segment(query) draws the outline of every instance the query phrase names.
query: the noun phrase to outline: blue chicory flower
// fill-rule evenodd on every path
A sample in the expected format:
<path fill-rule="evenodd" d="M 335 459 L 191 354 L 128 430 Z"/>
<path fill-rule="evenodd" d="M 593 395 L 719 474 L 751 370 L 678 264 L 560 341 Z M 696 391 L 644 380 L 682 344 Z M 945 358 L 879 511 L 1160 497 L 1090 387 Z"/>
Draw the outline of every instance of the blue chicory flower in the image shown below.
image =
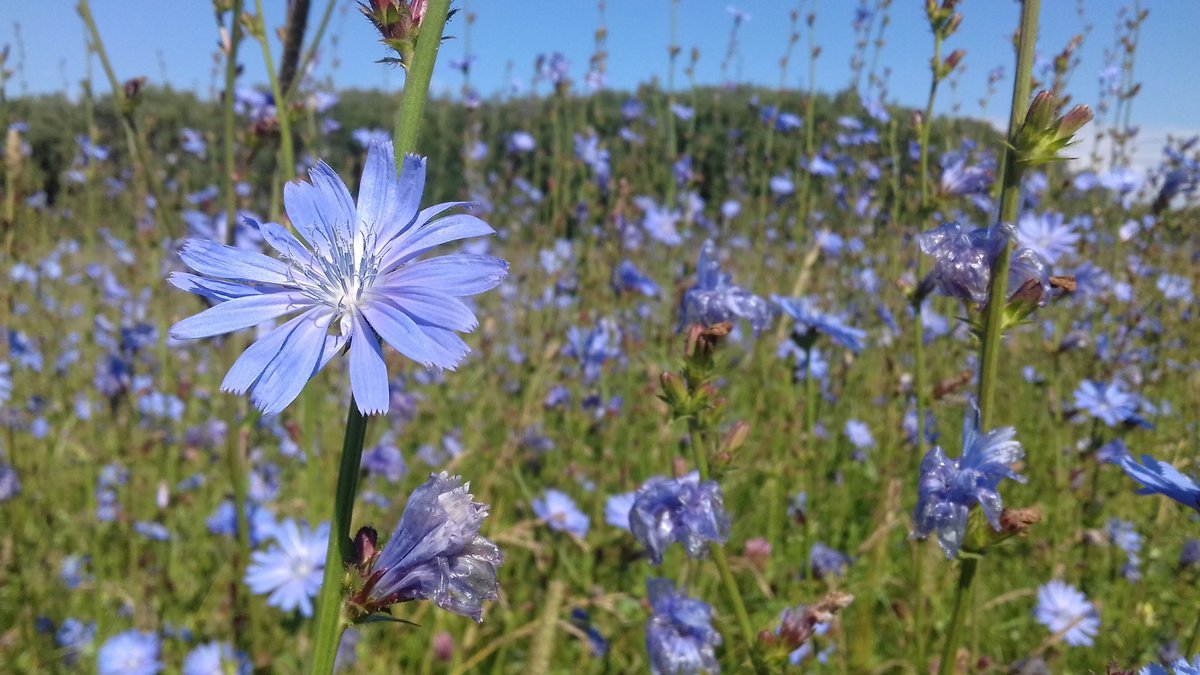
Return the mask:
<path fill-rule="evenodd" d="M 1000 481 L 1006 478 L 1024 482 L 1025 478 L 1012 470 L 1010 466 L 1025 456 L 1021 444 L 1014 439 L 1016 432 L 1013 427 L 1004 427 L 981 433 L 979 427 L 978 410 L 965 415 L 963 430 L 963 455 L 956 459 L 948 459 L 939 445 L 927 452 L 921 463 L 917 505 L 914 512 L 914 537 L 923 538 L 935 533 L 949 560 L 956 557 L 965 535 L 969 510 L 977 503 L 993 528 L 999 532 L 1002 500 L 997 488 Z"/>
<path fill-rule="evenodd" d="M 689 597 L 678 591 L 669 579 L 649 578 L 647 582 L 648 599 L 653 612 L 646 625 L 646 639 L 652 674 L 657 675 L 691 675 L 720 672 L 714 648 L 722 642 L 721 636 L 712 626 L 712 609 L 707 603 Z"/>
<path fill-rule="evenodd" d="M 719 484 L 711 480 L 701 481 L 698 472 L 692 472 L 682 477 L 671 479 L 656 476 L 650 479 L 637 491 L 629 517 L 630 529 L 636 538 L 647 550 L 654 564 L 661 564 L 665 550 L 674 542 L 680 543 L 690 558 L 701 558 L 705 553 L 709 542 L 724 543 L 728 537 L 730 526 Z"/>
<path fill-rule="evenodd" d="M 443 473 L 433 474 L 410 495 L 397 526 L 372 565 L 371 582 L 368 590 L 369 604 L 378 607 L 419 599 L 430 600 L 443 610 L 482 621 L 482 602 L 497 597 L 496 569 L 503 564 L 503 555 L 495 544 L 478 533 L 489 507 L 475 501 L 461 478 Z"/>
<path fill-rule="evenodd" d="M 472 215 L 460 214 L 434 220 L 434 216 L 464 203 L 442 203 L 418 212 L 425 181 L 425 160 L 408 155 L 401 178 L 396 177 L 391 143 L 371 145 L 356 206 L 342 180 L 322 161 L 310 171 L 311 183 L 295 182 L 285 185 L 284 200 L 290 219 L 308 244 L 300 242 L 283 226 L 269 222 L 259 226 L 267 242 L 283 257 L 279 259 L 198 239 L 187 240 L 179 255 L 197 274 L 174 273 L 170 282 L 219 304 L 175 324 L 170 331 L 173 339 L 197 339 L 236 331 L 297 312 L 301 313 L 266 334 L 238 357 L 222 383 L 222 389 L 239 394 L 250 389 L 253 402 L 266 414 L 278 414 L 298 396 L 305 383 L 348 343 L 352 392 L 363 414 L 385 413 L 389 406 L 388 378 L 379 338 L 413 360 L 430 367 L 452 369 L 470 350 L 455 332 L 470 332 L 477 324 L 473 311 L 458 298 L 495 288 L 506 275 L 507 263 L 489 256 L 461 254 L 416 259 L 442 244 L 495 232 L 488 224 Z"/>

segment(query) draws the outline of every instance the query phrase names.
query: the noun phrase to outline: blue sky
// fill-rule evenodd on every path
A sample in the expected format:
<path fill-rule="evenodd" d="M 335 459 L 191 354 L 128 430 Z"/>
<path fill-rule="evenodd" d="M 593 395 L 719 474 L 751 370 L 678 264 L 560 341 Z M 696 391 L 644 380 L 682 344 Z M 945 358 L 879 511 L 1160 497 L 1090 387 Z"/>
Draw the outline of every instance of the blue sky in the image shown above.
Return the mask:
<path fill-rule="evenodd" d="M 485 95 L 505 90 L 512 73 L 528 82 L 536 55 L 558 50 L 567 56 L 575 81 L 582 83 L 600 14 L 593 0 L 457 0 L 462 12 L 447 28 L 455 38 L 444 45 L 433 85 L 439 91 L 458 91 L 461 79 L 448 63 L 469 48 L 477 57 L 471 80 Z M 208 96 L 214 84 L 216 33 L 210 0 L 93 0 L 92 7 L 119 78 L 142 75 Z M 1149 13 L 1138 55 L 1137 78 L 1144 86 L 1135 106 L 1135 118 L 1151 133 L 1200 127 L 1200 89 L 1191 78 L 1200 72 L 1200 51 L 1191 48 L 1200 19 L 1200 3 L 1193 0 L 1142 0 Z M 789 31 L 789 13 L 798 3 L 779 0 L 681 0 L 677 30 L 682 64 L 693 46 L 701 50 L 696 79 L 705 84 L 717 83 L 731 23 L 726 7 L 733 4 L 751 15 L 739 34 L 740 52 L 735 68 L 742 80 L 776 87 Z M 13 53 L 10 63 L 21 68 L 8 85 L 9 96 L 25 92 L 76 91 L 86 69 L 83 29 L 72 0 L 0 0 L 6 20 L 0 30 L 0 43 L 14 43 L 14 22 L 20 25 L 25 57 Z M 962 102 L 962 114 L 977 115 L 989 71 L 1003 64 L 1006 74 L 985 115 L 1004 118 L 1012 68 L 1011 37 L 1020 7 L 1014 0 L 965 0 L 963 25 L 946 47 L 966 49 L 966 70 L 957 91 L 941 94 L 939 110 L 948 110 L 953 99 Z M 654 76 L 665 81 L 670 30 L 669 0 L 607 0 L 609 86 L 627 89 Z M 331 77 L 338 86 L 398 88 L 403 74 L 374 62 L 386 54 L 351 0 L 339 0 L 330 29 L 338 44 L 328 43 L 316 74 Z M 921 106 L 927 91 L 932 39 L 925 25 L 921 0 L 895 0 L 880 62 L 892 69 L 889 87 L 892 102 Z M 835 90 L 848 85 L 854 37 L 850 26 L 856 0 L 821 0 L 817 5 L 817 42 L 822 48 L 816 79 L 818 89 Z M 1094 26 L 1081 50 L 1082 62 L 1069 87 L 1078 102 L 1094 102 L 1104 51 L 1112 46 L 1116 13 L 1124 3 L 1113 0 L 1086 0 L 1086 20 Z M 1047 54 L 1060 50 L 1082 27 L 1075 0 L 1044 0 L 1040 49 Z M 247 43 L 241 55 L 246 81 L 266 83 L 261 53 L 256 44 Z M 807 36 L 802 27 L 802 40 L 793 58 L 787 85 L 805 87 Z M 269 26 L 282 25 L 284 0 L 265 0 Z M 97 64 L 92 75 L 98 92 L 108 89 Z M 468 40 L 464 33 L 466 11 L 477 15 Z M 325 1 L 313 0 L 313 26 Z M 681 66 L 675 82 L 686 87 Z M 272 45 L 278 62 L 280 45 Z"/>

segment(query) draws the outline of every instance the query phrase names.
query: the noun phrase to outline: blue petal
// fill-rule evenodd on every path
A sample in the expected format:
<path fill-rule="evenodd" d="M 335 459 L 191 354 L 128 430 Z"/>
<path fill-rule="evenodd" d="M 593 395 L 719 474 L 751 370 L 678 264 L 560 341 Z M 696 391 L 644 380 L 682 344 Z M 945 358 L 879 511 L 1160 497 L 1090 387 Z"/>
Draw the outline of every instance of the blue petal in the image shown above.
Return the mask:
<path fill-rule="evenodd" d="M 478 324 L 476 317 L 470 308 L 456 298 L 429 289 L 408 287 L 387 296 L 418 322 L 431 324 L 459 331 L 469 332 L 474 330 Z"/>
<path fill-rule="evenodd" d="M 277 355 L 285 340 L 309 312 L 296 317 L 272 330 L 249 346 L 235 361 L 226 375 L 221 385 L 223 391 L 238 394 L 244 394 L 259 377 L 270 362 Z"/>
<path fill-rule="evenodd" d="M 388 302 L 382 300 L 364 305 L 361 310 L 365 318 L 378 335 L 389 345 L 405 356 L 426 366 L 434 365 L 438 359 L 437 354 L 426 335 L 408 315 Z"/>
<path fill-rule="evenodd" d="M 333 216 L 324 205 L 325 200 L 317 189 L 310 184 L 302 182 L 290 182 L 284 185 L 284 201 L 286 212 L 293 225 L 313 250 L 322 257 L 329 258 L 331 249 L 330 244 L 335 238 L 332 221 L 326 219 Z"/>
<path fill-rule="evenodd" d="M 288 336 L 273 359 L 262 372 L 251 391 L 252 402 L 267 416 L 279 413 L 297 397 L 307 382 L 318 370 L 322 362 L 327 333 L 332 316 L 324 313 L 317 308 L 299 316 L 300 322 Z"/>
<path fill-rule="evenodd" d="M 376 288 L 382 291 L 407 287 L 432 288 L 448 295 L 461 297 L 482 293 L 499 285 L 507 275 L 508 265 L 505 261 L 491 256 L 462 254 L 452 254 L 419 261 L 403 267 L 386 276 Z"/>
<path fill-rule="evenodd" d="M 222 302 L 236 298 L 258 295 L 264 291 L 262 287 L 249 286 L 241 283 L 207 278 L 185 272 L 172 272 L 167 279 L 169 283 L 186 292 L 193 293 L 214 301 Z"/>
<path fill-rule="evenodd" d="M 257 325 L 312 304 L 311 300 L 299 292 L 278 292 L 274 293 L 254 295 L 231 299 L 178 322 L 170 330 L 171 337 L 178 340 L 195 339 L 224 334 Z"/>
<path fill-rule="evenodd" d="M 457 365 L 471 350 L 466 343 L 452 330 L 424 323 L 419 319 L 412 317 L 420 329 L 425 335 L 431 347 L 437 356 L 434 365 L 449 370 L 454 370 Z"/>
<path fill-rule="evenodd" d="M 362 414 L 367 415 L 386 413 L 389 407 L 390 397 L 387 371 L 379 341 L 374 332 L 363 317 L 356 312 L 351 314 L 353 325 L 352 339 L 350 344 L 349 365 L 351 384 L 354 398 Z"/>
<path fill-rule="evenodd" d="M 391 142 L 381 145 L 371 144 L 359 189 L 358 210 L 362 222 L 377 233 L 378 241 L 386 242 L 414 223 L 425 184 L 426 165 L 424 160 L 414 155 L 405 156 L 401 175 L 397 178 Z"/>
<path fill-rule="evenodd" d="M 285 258 L 305 266 L 314 266 L 315 262 L 310 251 L 285 228 L 277 223 L 267 222 L 259 225 L 260 231 L 268 244 Z"/>
<path fill-rule="evenodd" d="M 491 226 L 477 217 L 466 214 L 457 214 L 440 219 L 420 228 L 415 227 L 402 235 L 391 243 L 380 264 L 380 268 L 385 274 L 395 266 L 401 264 L 437 246 L 461 239 L 491 234 L 496 232 Z"/>
<path fill-rule="evenodd" d="M 325 222 L 329 223 L 340 235 L 342 241 L 351 241 L 353 228 L 359 227 L 357 211 L 349 192 L 341 178 L 323 161 L 319 161 L 309 172 L 310 181 L 320 194 L 320 198 L 317 202 Z"/>
<path fill-rule="evenodd" d="M 257 252 L 244 250 L 200 239 L 189 239 L 184 244 L 179 254 L 184 263 L 196 272 L 218 278 L 285 285 L 289 284 L 289 267 L 284 263 Z"/>

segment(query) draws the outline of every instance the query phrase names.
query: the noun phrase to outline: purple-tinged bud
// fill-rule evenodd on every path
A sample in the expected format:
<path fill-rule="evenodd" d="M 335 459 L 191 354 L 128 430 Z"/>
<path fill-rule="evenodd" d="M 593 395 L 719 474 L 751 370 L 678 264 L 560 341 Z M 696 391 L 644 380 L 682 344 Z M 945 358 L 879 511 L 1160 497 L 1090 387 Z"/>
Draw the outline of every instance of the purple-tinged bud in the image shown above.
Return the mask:
<path fill-rule="evenodd" d="M 377 544 L 377 531 L 368 526 L 363 526 L 357 533 L 354 538 L 348 563 L 365 569 L 370 567 L 378 553 Z"/>
<path fill-rule="evenodd" d="M 453 636 L 444 630 L 435 634 L 433 638 L 433 645 L 434 655 L 439 661 L 448 662 L 453 659 L 455 645 Z"/>
<path fill-rule="evenodd" d="M 961 49 L 955 49 L 945 60 L 945 65 L 948 71 L 953 71 L 965 56 L 965 50 Z"/>

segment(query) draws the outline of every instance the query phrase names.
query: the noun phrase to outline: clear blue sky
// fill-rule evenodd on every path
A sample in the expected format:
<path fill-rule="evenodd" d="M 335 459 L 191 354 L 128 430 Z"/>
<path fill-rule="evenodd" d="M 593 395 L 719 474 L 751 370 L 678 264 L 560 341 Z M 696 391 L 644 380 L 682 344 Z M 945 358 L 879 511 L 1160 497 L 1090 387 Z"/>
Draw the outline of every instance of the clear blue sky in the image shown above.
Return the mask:
<path fill-rule="evenodd" d="M 567 56 L 575 82 L 582 83 L 600 14 L 594 0 L 456 0 L 463 12 L 451 22 L 433 85 L 439 91 L 457 91 L 461 81 L 448 62 L 466 51 L 465 11 L 477 15 L 468 44 L 477 57 L 472 74 L 473 83 L 486 95 L 506 88 L 508 70 L 528 81 L 536 55 L 558 50 Z M 119 78 L 142 75 L 208 96 L 214 82 L 216 33 L 210 0 L 93 0 L 92 7 Z M 1150 12 L 1138 54 L 1137 77 L 1144 86 L 1135 106 L 1135 119 L 1149 130 L 1200 128 L 1200 50 L 1195 49 L 1196 32 L 1200 27 L 1200 3 L 1195 0 L 1142 0 Z M 678 30 L 682 65 L 693 46 L 701 50 L 696 79 L 702 83 L 717 83 L 731 23 L 726 7 L 732 4 L 751 14 L 750 22 L 742 27 L 737 71 L 741 80 L 776 86 L 789 30 L 788 14 L 797 3 L 781 0 L 681 0 Z M 72 0 L 0 0 L 0 43 L 15 43 L 14 24 L 19 24 L 24 48 L 23 59 L 14 51 L 9 64 L 21 68 L 7 86 L 10 97 L 24 92 L 75 91 L 86 72 L 83 30 Z M 1012 69 L 1011 37 L 1020 7 L 1014 0 L 965 0 L 963 26 L 946 47 L 965 49 L 967 70 L 956 93 L 945 90 L 938 109 L 948 110 L 952 97 L 961 102 L 963 114 L 979 114 L 977 102 L 985 89 L 988 71 L 1003 64 L 1007 75 L 987 112 L 990 117 L 1003 118 Z M 609 87 L 627 88 L 656 76 L 665 81 L 670 30 L 670 0 L 607 0 Z M 403 74 L 374 62 L 386 54 L 351 0 L 339 0 L 329 32 L 338 39 L 336 47 L 328 43 L 317 73 L 332 76 L 338 87 L 398 87 Z M 890 94 L 894 102 L 919 106 L 927 93 L 932 39 L 924 23 L 922 0 L 894 0 L 881 62 L 891 67 Z M 817 6 L 817 41 L 823 51 L 818 64 L 817 87 L 827 90 L 842 88 L 850 81 L 849 60 L 853 47 L 851 20 L 857 0 L 820 0 Z M 1086 0 L 1086 18 L 1094 27 L 1081 51 L 1083 61 L 1069 87 L 1079 102 L 1095 101 L 1104 50 L 1112 46 L 1118 0 Z M 1076 12 L 1077 0 L 1047 0 L 1043 3 L 1040 51 L 1055 53 L 1083 28 Z M 257 44 L 247 43 L 241 55 L 247 82 L 266 82 Z M 793 56 L 788 85 L 805 86 L 807 34 Z M 283 24 L 284 0 L 265 0 L 270 27 Z M 98 92 L 108 89 L 97 65 L 92 73 Z M 313 27 L 326 2 L 313 0 Z M 686 85 L 681 66 L 676 83 Z M 273 51 L 278 62 L 280 47 L 276 41 Z"/>

